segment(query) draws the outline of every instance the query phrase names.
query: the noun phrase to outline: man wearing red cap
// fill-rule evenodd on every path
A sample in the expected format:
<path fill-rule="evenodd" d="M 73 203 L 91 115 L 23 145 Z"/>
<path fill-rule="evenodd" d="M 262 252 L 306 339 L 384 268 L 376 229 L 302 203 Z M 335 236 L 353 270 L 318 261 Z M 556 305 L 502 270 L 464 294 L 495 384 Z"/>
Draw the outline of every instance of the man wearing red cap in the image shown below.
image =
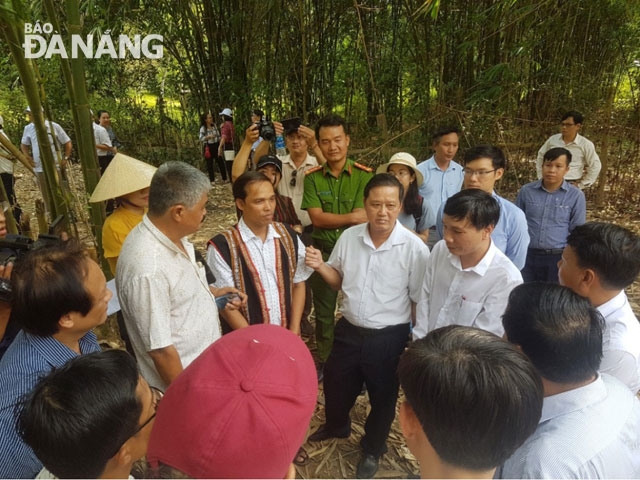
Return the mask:
<path fill-rule="evenodd" d="M 422 240 L 397 220 L 403 197 L 403 186 L 394 176 L 385 173 L 374 176 L 364 188 L 364 208 L 369 222 L 348 229 L 340 236 L 327 262 L 323 261 L 322 252 L 312 246 L 307 248 L 306 262 L 335 290 L 342 290 L 344 298 L 341 310 L 343 316 L 335 327 L 335 340 L 324 370 L 324 382 L 326 423 L 310 437 L 309 441 L 320 441 L 330 438 L 347 438 L 351 432 L 350 411 L 364 383 L 369 393 L 372 408 L 364 426 L 365 434 L 361 441 L 363 454 L 356 471 L 357 478 L 372 478 L 377 470 L 380 456 L 386 451 L 386 440 L 394 418 L 398 389 L 397 368 L 399 357 L 407 343 L 415 305 L 418 300 L 429 251 Z"/>
<path fill-rule="evenodd" d="M 292 461 L 304 439 L 316 404 L 317 386 L 314 363 L 310 353 L 303 341 L 287 330 L 271 325 L 256 325 L 227 334 L 209 347 L 171 384 L 158 408 L 146 458 L 159 478 L 229 478 L 295 478 L 295 472 Z"/>

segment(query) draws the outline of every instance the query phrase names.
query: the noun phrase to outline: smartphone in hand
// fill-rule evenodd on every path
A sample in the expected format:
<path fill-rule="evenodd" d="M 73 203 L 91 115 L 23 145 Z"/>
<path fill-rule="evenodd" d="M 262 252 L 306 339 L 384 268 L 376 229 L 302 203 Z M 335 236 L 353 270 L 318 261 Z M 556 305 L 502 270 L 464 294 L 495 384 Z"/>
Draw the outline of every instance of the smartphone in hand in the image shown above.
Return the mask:
<path fill-rule="evenodd" d="M 228 302 L 241 297 L 235 293 L 229 293 L 215 298 L 215 300 L 218 310 L 223 310 L 225 309 Z"/>

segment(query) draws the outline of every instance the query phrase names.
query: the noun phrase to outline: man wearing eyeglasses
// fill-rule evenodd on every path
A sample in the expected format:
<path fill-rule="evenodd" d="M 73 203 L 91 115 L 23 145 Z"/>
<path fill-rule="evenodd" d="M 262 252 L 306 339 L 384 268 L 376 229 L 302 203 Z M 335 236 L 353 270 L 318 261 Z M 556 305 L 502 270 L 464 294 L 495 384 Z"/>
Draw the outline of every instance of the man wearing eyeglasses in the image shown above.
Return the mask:
<path fill-rule="evenodd" d="M 44 466 L 37 478 L 130 478 L 132 465 L 146 454 L 158 405 L 163 395 L 162 391 L 149 385 L 139 373 L 135 359 L 124 350 L 109 350 L 76 357 L 63 366 L 55 369 L 42 378 L 20 407 L 19 425 L 23 439 L 33 450 Z"/>
<path fill-rule="evenodd" d="M 525 267 L 528 247 L 530 240 L 527 221 L 524 212 L 513 203 L 500 196 L 494 191 L 495 183 L 503 176 L 506 166 L 506 157 L 500 148 L 489 145 L 478 145 L 466 151 L 463 158 L 464 172 L 464 178 L 463 189 L 476 188 L 491 194 L 498 201 L 500 208 L 500 217 L 491 234 L 492 239 L 498 249 L 504 253 L 520 271 Z M 443 204 L 438 212 L 436 224 L 440 238 L 443 238 Z"/>
<path fill-rule="evenodd" d="M 568 149 L 571 153 L 572 157 L 570 169 L 564 179 L 581 189 L 588 187 L 595 183 L 601 169 L 601 162 L 592 142 L 578 133 L 583 123 L 583 115 L 576 111 L 569 111 L 563 115 L 560 123 L 561 133 L 551 136 L 543 145 L 538 152 L 537 159 L 537 178 L 542 180 L 542 170 L 544 153 L 553 148 L 560 147 Z"/>

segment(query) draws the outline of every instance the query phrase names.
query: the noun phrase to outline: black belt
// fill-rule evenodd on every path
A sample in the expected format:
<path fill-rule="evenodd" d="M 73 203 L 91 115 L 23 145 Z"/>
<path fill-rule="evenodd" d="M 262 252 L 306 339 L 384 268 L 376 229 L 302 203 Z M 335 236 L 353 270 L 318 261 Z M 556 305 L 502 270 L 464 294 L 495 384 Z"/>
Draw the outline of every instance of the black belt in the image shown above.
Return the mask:
<path fill-rule="evenodd" d="M 536 255 L 560 255 L 562 254 L 564 249 L 563 248 L 549 249 L 543 249 L 529 248 L 528 251 L 529 252 Z"/>
<path fill-rule="evenodd" d="M 372 328 L 368 328 L 357 326 L 348 321 L 344 316 L 342 319 L 344 322 L 344 327 L 363 337 L 367 337 L 374 336 L 382 334 L 387 334 L 391 331 L 396 330 L 403 328 L 409 330 L 409 323 L 400 324 L 392 325 L 387 327 L 376 329 Z"/>

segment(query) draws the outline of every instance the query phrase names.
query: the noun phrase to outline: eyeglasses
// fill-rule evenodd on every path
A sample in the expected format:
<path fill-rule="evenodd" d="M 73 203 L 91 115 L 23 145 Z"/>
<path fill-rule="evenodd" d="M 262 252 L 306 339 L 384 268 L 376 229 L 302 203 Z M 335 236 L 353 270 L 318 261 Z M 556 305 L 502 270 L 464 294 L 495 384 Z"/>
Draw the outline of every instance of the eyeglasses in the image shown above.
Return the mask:
<path fill-rule="evenodd" d="M 464 175 L 467 176 L 472 177 L 476 175 L 481 178 L 487 176 L 487 175 L 496 171 L 496 169 L 490 170 L 473 170 L 468 168 L 464 168 Z"/>
<path fill-rule="evenodd" d="M 560 123 L 561 127 L 569 127 L 574 126 L 577 124 L 575 123 L 562 122 Z"/>
<path fill-rule="evenodd" d="M 160 389 L 156 387 L 149 385 L 153 396 L 153 401 L 154 413 L 134 431 L 133 437 L 136 435 L 150 423 L 156 416 L 157 410 L 160 402 L 164 395 L 164 392 Z"/>
<path fill-rule="evenodd" d="M 143 430 L 156 416 L 158 407 L 160 402 L 164 395 L 164 392 L 160 389 L 156 387 L 149 385 L 149 387 L 154 398 L 152 399 L 154 411 L 152 415 L 148 419 L 138 426 L 131 436 L 125 439 L 118 447 L 115 451 L 112 456 L 116 454 L 129 439 L 135 436 Z"/>
<path fill-rule="evenodd" d="M 291 176 L 290 185 L 291 187 L 295 187 L 297 182 L 297 176 L 298 170 L 293 170 Z"/>

